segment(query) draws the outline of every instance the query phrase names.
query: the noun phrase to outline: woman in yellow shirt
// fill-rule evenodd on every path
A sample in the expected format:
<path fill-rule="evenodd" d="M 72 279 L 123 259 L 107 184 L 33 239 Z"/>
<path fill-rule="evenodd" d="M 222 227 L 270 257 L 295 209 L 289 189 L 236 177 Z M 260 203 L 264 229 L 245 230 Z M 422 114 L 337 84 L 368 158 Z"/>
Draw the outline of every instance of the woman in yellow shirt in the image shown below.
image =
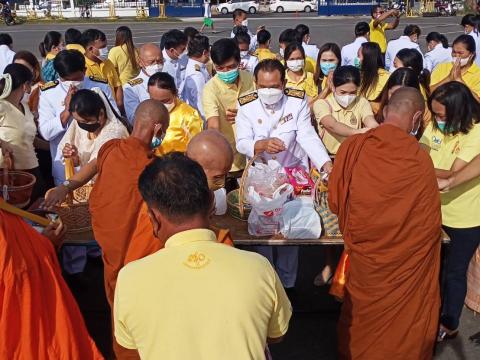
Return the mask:
<path fill-rule="evenodd" d="M 480 243 L 480 178 L 476 177 L 472 180 L 441 194 L 442 224 L 451 241 L 446 268 L 446 282 L 438 338 L 438 342 L 453 337 L 458 333 L 459 321 L 465 299 L 467 288 L 467 280 L 466 276 L 469 263 Z M 428 150 L 436 169 L 437 177 L 446 179 L 454 171 L 459 171 L 480 154 L 480 106 L 475 100 L 470 91 L 465 85 L 458 82 L 450 82 L 437 88 L 431 96 L 429 104 L 431 110 L 434 115 L 434 120 L 428 126 L 423 135 L 421 142 Z"/>
<path fill-rule="evenodd" d="M 112 62 L 116 69 L 120 80 L 123 85 L 137 76 L 140 69 L 137 61 L 138 55 L 137 49 L 135 48 L 131 30 L 126 26 L 120 26 L 116 31 L 115 47 L 109 50 L 108 59 Z"/>
<path fill-rule="evenodd" d="M 56 31 L 50 31 L 46 33 L 43 41 L 39 44 L 39 51 L 44 60 L 41 71 L 42 73 L 42 78 L 47 82 L 56 80 L 59 77 L 53 66 L 53 61 L 55 57 L 59 52 L 65 48 L 65 45 L 63 39 L 62 34 Z"/>
<path fill-rule="evenodd" d="M 332 81 L 333 73 L 337 66 L 339 66 L 341 62 L 341 51 L 338 45 L 334 43 L 325 43 L 319 50 L 316 67 L 316 70 L 314 75 L 315 83 L 320 91 L 318 98 L 321 99 L 325 99 L 331 92 Z"/>
<path fill-rule="evenodd" d="M 384 63 L 382 54 L 378 43 L 368 42 L 362 44 L 358 52 L 358 57 L 354 60 L 355 66 L 360 69 L 361 79 L 361 84 L 359 90 L 359 95 L 365 97 L 368 101 L 372 102 L 379 96 L 389 78 L 389 73 L 384 68 Z"/>
<path fill-rule="evenodd" d="M 427 101 L 430 94 L 430 72 L 424 68 L 424 59 L 422 55 L 418 50 L 414 49 L 403 49 L 399 51 L 394 59 L 394 65 L 392 68 L 392 70 L 403 68 L 409 68 L 413 70 L 417 76 L 420 84 L 420 90 L 425 100 Z"/>
<path fill-rule="evenodd" d="M 286 87 L 289 88 L 304 90 L 310 103 L 315 100 L 318 94 L 318 89 L 315 83 L 313 74 L 305 71 L 305 53 L 301 44 L 293 43 L 287 46 L 285 50 L 286 76 Z"/>
<path fill-rule="evenodd" d="M 161 155 L 175 151 L 185 152 L 188 144 L 192 137 L 202 131 L 203 127 L 203 121 L 198 111 L 193 108 L 178 98 L 178 92 L 173 77 L 167 73 L 162 72 L 158 72 L 149 78 L 148 85 L 148 90 L 150 98 L 161 101 L 170 113 L 170 119 L 169 126 L 163 139 L 154 139 L 152 146 L 156 149 L 154 154 Z"/>

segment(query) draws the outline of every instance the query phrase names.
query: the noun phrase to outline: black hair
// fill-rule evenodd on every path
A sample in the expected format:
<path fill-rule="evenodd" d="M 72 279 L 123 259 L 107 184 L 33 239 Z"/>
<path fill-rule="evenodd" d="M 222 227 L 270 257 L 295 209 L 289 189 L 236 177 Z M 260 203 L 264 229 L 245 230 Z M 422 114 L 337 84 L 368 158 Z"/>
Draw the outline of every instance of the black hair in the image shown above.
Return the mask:
<path fill-rule="evenodd" d="M 239 17 L 243 15 L 247 15 L 247 12 L 242 9 L 235 9 L 232 14 L 232 16 L 233 20 L 234 20 Z"/>
<path fill-rule="evenodd" d="M 384 63 L 383 58 L 380 47 L 377 43 L 371 42 L 366 42 L 361 45 L 360 51 L 362 52 L 363 58 L 361 69 L 361 84 L 359 92 L 362 96 L 367 97 L 370 89 L 375 89 L 378 83 L 379 75 L 378 70 L 384 67 Z"/>
<path fill-rule="evenodd" d="M 407 25 L 404 30 L 403 35 L 406 36 L 410 36 L 415 35 L 420 36 L 421 34 L 421 29 L 416 25 Z"/>
<path fill-rule="evenodd" d="M 264 45 L 268 43 L 271 39 L 271 33 L 268 31 L 264 29 L 261 29 L 257 34 L 257 43 L 260 44 Z"/>
<path fill-rule="evenodd" d="M 3 74 L 10 74 L 12 80 L 11 91 L 18 89 L 19 87 L 27 82 L 31 82 L 33 77 L 32 72 L 24 65 L 16 63 L 13 63 L 6 66 L 4 70 Z M 2 94 L 4 90 L 6 82 L 6 79 L 0 79 L 0 94 Z"/>
<path fill-rule="evenodd" d="M 288 45 L 288 44 L 296 42 L 298 43 L 302 43 L 302 39 L 300 38 L 298 32 L 293 29 L 287 29 L 283 31 L 282 32 L 279 37 L 279 43 L 283 43 Z"/>
<path fill-rule="evenodd" d="M 251 39 L 250 35 L 248 33 L 242 32 L 240 32 L 235 35 L 234 39 L 238 45 L 241 44 L 246 44 L 250 45 Z"/>
<path fill-rule="evenodd" d="M 255 78 L 256 82 L 258 79 L 258 75 L 260 71 L 264 72 L 268 72 L 271 73 L 275 71 L 279 71 L 281 76 L 281 79 L 282 83 L 285 81 L 286 75 L 285 67 L 284 66 L 279 60 L 275 59 L 266 59 L 261 61 L 260 61 L 255 68 L 254 73 Z"/>
<path fill-rule="evenodd" d="M 360 22 L 355 25 L 355 36 L 358 37 L 366 36 L 370 31 L 370 27 L 368 23 L 366 22 Z"/>
<path fill-rule="evenodd" d="M 98 40 L 102 41 L 106 41 L 106 35 L 101 31 L 97 29 L 87 29 L 82 33 L 81 40 L 80 44 L 86 49 L 87 49 L 87 47 L 93 43 Z"/>
<path fill-rule="evenodd" d="M 148 87 L 152 86 L 156 86 L 157 88 L 171 91 L 173 94 L 177 95 L 177 87 L 176 87 L 174 78 L 169 74 L 165 72 L 157 72 L 149 78 L 148 83 Z"/>
<path fill-rule="evenodd" d="M 396 56 L 402 63 L 403 67 L 407 67 L 412 69 L 417 75 L 420 83 L 426 91 L 427 96 L 429 95 L 430 77 L 430 72 L 423 67 L 423 56 L 418 50 L 414 49 L 403 49 L 398 52 Z"/>
<path fill-rule="evenodd" d="M 295 30 L 298 34 L 299 38 L 300 38 L 303 40 L 305 36 L 310 34 L 310 30 L 308 26 L 303 24 L 300 24 L 295 27 Z"/>
<path fill-rule="evenodd" d="M 202 56 L 205 51 L 209 51 L 210 48 L 209 39 L 207 36 L 197 34 L 189 41 L 188 46 L 188 56 L 191 57 L 198 57 Z"/>
<path fill-rule="evenodd" d="M 69 107 L 69 112 L 72 113 L 76 112 L 78 114 L 83 117 L 93 117 L 98 118 L 101 110 L 103 110 L 106 116 L 106 110 L 105 105 L 102 99 L 98 94 L 91 90 L 85 89 L 80 89 L 72 96 Z"/>
<path fill-rule="evenodd" d="M 42 57 L 46 57 L 47 54 L 51 51 L 53 47 L 57 47 L 61 44 L 62 34 L 56 31 L 50 31 L 46 33 L 46 34 L 43 41 L 39 44 L 39 51 L 42 56 Z"/>
<path fill-rule="evenodd" d="M 212 203 L 211 193 L 208 186 L 207 178 L 202 168 L 198 163 L 179 152 L 172 152 L 161 157 L 157 157 L 144 169 L 139 178 L 138 187 L 143 199 L 149 207 L 157 209 L 164 216 L 180 225 L 191 217 L 201 215 L 199 216 L 208 217 Z"/>
<path fill-rule="evenodd" d="M 183 32 L 187 37 L 188 41 L 191 41 L 195 36 L 199 34 L 199 32 L 196 28 L 192 27 L 186 27 Z"/>
<path fill-rule="evenodd" d="M 41 70 L 39 62 L 36 56 L 32 53 L 28 51 L 25 51 L 21 50 L 23 51 L 18 51 L 14 56 L 13 60 L 14 64 L 16 60 L 22 60 L 28 63 L 34 70 L 34 72 L 32 82 L 33 83 L 35 84 L 42 80 L 41 75 Z"/>
<path fill-rule="evenodd" d="M 284 55 L 285 63 L 286 65 L 286 62 L 292 53 L 297 50 L 300 51 L 304 59 L 306 57 L 304 49 L 302 45 L 297 43 L 292 43 L 286 46 Z"/>
<path fill-rule="evenodd" d="M 70 28 L 66 30 L 64 36 L 66 45 L 67 44 L 80 44 L 81 40 L 82 34 L 78 29 L 72 28 Z"/>
<path fill-rule="evenodd" d="M 63 50 L 57 54 L 53 61 L 53 65 L 55 70 L 62 79 L 78 71 L 85 72 L 85 58 L 83 54 L 77 50 Z"/>
<path fill-rule="evenodd" d="M 426 37 L 426 42 L 428 43 L 432 41 L 434 41 L 438 43 L 441 43 L 443 47 L 447 49 L 449 47 L 448 40 L 445 36 L 437 32 L 430 32 Z"/>
<path fill-rule="evenodd" d="M 462 34 L 455 39 L 452 45 L 452 47 L 455 45 L 460 44 L 460 43 L 464 45 L 467 50 L 472 54 L 472 59 L 475 59 L 476 55 L 476 45 L 475 40 L 472 36 L 464 34 Z"/>
<path fill-rule="evenodd" d="M 320 86 L 322 81 L 323 81 L 324 75 L 321 69 L 320 63 L 321 55 L 325 52 L 329 51 L 333 52 L 335 56 L 338 60 L 338 64 L 342 63 L 341 62 L 341 51 L 339 46 L 335 43 L 325 43 L 324 45 L 320 47 L 318 54 L 316 66 L 316 70 L 314 76 L 315 83 L 319 86 Z"/>
<path fill-rule="evenodd" d="M 10 47 L 12 45 L 13 41 L 12 37 L 7 33 L 0 33 L 0 45 L 6 45 Z"/>
<path fill-rule="evenodd" d="M 211 59 L 215 65 L 221 65 L 233 58 L 238 62 L 241 60 L 240 55 L 240 51 L 238 46 L 236 42 L 232 39 L 228 39 L 224 38 L 216 41 L 213 45 L 211 51 Z"/>
<path fill-rule="evenodd" d="M 361 82 L 360 71 L 356 67 L 352 66 L 339 66 L 334 70 L 332 82 L 335 87 L 341 86 L 345 84 L 352 83 L 359 87 Z"/>
<path fill-rule="evenodd" d="M 466 26 L 468 25 L 473 27 L 475 32 L 478 32 L 479 30 L 480 20 L 478 16 L 474 14 L 468 14 L 464 16 L 463 15 L 461 22 L 461 26 L 465 27 Z"/>
<path fill-rule="evenodd" d="M 182 45 L 186 45 L 188 41 L 188 39 L 186 35 L 181 31 L 177 29 L 173 29 L 163 34 L 162 39 L 164 48 L 168 50 L 174 48 L 176 48 Z"/>
<path fill-rule="evenodd" d="M 469 88 L 462 83 L 453 81 L 454 82 L 449 82 L 437 88 L 432 94 L 428 102 L 429 108 L 432 112 L 432 102 L 436 101 L 445 106 L 446 110 L 446 121 L 445 128 L 451 136 L 459 133 L 466 134 L 470 131 L 474 124 L 480 122 L 480 105 L 476 100 Z M 438 124 L 434 120 L 434 126 L 438 129 Z"/>
<path fill-rule="evenodd" d="M 378 8 L 382 8 L 382 9 L 384 8 L 380 5 L 373 5 L 370 10 L 370 13 L 373 18 L 374 13 L 376 12 Z"/>

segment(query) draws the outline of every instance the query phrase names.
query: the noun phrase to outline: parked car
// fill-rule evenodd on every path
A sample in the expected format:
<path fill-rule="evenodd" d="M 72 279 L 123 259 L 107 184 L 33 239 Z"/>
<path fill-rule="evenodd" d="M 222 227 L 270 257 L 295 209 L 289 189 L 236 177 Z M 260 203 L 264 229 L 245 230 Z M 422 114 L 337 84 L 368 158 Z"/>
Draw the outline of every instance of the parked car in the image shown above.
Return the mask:
<path fill-rule="evenodd" d="M 317 11 L 317 0 L 272 0 L 270 7 L 270 11 L 279 13 L 286 12 L 306 12 L 308 13 L 313 11 Z"/>
<path fill-rule="evenodd" d="M 254 1 L 240 0 L 229 0 L 228 2 L 220 4 L 217 6 L 217 10 L 219 13 L 226 14 L 231 13 L 235 10 L 237 9 L 241 9 L 251 14 L 255 14 L 259 10 L 259 6 L 258 2 Z"/>

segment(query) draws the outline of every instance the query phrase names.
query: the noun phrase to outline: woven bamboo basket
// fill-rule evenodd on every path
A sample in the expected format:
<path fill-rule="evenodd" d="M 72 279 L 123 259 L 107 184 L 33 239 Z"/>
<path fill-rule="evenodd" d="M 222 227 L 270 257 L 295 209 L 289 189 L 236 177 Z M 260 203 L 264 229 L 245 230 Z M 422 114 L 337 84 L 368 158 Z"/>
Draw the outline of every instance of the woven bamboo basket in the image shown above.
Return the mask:
<path fill-rule="evenodd" d="M 245 198 L 245 183 L 248 176 L 248 171 L 255 161 L 257 157 L 257 154 L 248 161 L 241 178 L 239 189 L 233 190 L 227 194 L 227 213 L 232 217 L 239 220 L 244 221 L 248 221 L 248 218 L 252 209 L 248 203 Z"/>
<path fill-rule="evenodd" d="M 28 206 L 36 180 L 35 176 L 27 172 L 11 170 L 14 168 L 13 163 L 13 159 L 9 153 L 7 153 L 4 158 L 4 167 L 0 176 L 0 196 L 8 203 L 18 208 L 24 208 Z"/>
<path fill-rule="evenodd" d="M 339 229 L 338 221 L 338 217 L 330 211 L 328 204 L 328 188 L 322 180 L 322 178 L 319 173 L 318 176 L 312 174 L 312 178 L 317 177 L 315 181 L 314 194 L 314 207 L 321 219 L 323 234 L 329 236 L 335 236 L 340 237 L 342 235 Z"/>

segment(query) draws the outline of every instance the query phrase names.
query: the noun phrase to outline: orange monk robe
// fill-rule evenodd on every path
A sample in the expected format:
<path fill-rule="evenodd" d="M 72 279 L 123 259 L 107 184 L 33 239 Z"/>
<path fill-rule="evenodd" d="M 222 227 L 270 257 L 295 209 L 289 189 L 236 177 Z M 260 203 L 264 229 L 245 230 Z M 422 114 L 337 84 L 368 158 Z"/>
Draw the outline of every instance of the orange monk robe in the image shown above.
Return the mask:
<path fill-rule="evenodd" d="M 351 259 L 347 277 L 345 298 L 338 326 L 338 338 L 340 359 L 395 360 L 416 359 L 431 359 L 437 331 L 440 304 L 439 281 L 441 224 L 440 199 L 433 164 L 427 153 L 422 150 L 414 137 L 394 126 L 385 124 L 365 134 L 351 137 L 344 142 L 336 156 L 334 168 L 329 180 L 329 203 L 332 211 L 338 214 L 340 227 Z"/>
<path fill-rule="evenodd" d="M 62 276 L 54 248 L 48 239 L 36 231 L 19 217 L 0 210 L 0 359 L 31 359 L 40 360 L 63 359 L 81 360 L 86 359 L 104 359 L 89 335 L 76 302 Z"/>
<path fill-rule="evenodd" d="M 136 229 L 131 239 L 125 260 L 125 264 L 142 258 L 152 254 L 164 247 L 166 239 L 162 241 L 154 237 L 153 232 L 153 228 L 148 215 L 148 209 L 146 203 L 143 203 L 138 217 Z M 217 241 L 233 247 L 233 241 L 228 230 L 220 229 L 216 229 L 212 227 L 212 229 L 217 235 Z"/>

